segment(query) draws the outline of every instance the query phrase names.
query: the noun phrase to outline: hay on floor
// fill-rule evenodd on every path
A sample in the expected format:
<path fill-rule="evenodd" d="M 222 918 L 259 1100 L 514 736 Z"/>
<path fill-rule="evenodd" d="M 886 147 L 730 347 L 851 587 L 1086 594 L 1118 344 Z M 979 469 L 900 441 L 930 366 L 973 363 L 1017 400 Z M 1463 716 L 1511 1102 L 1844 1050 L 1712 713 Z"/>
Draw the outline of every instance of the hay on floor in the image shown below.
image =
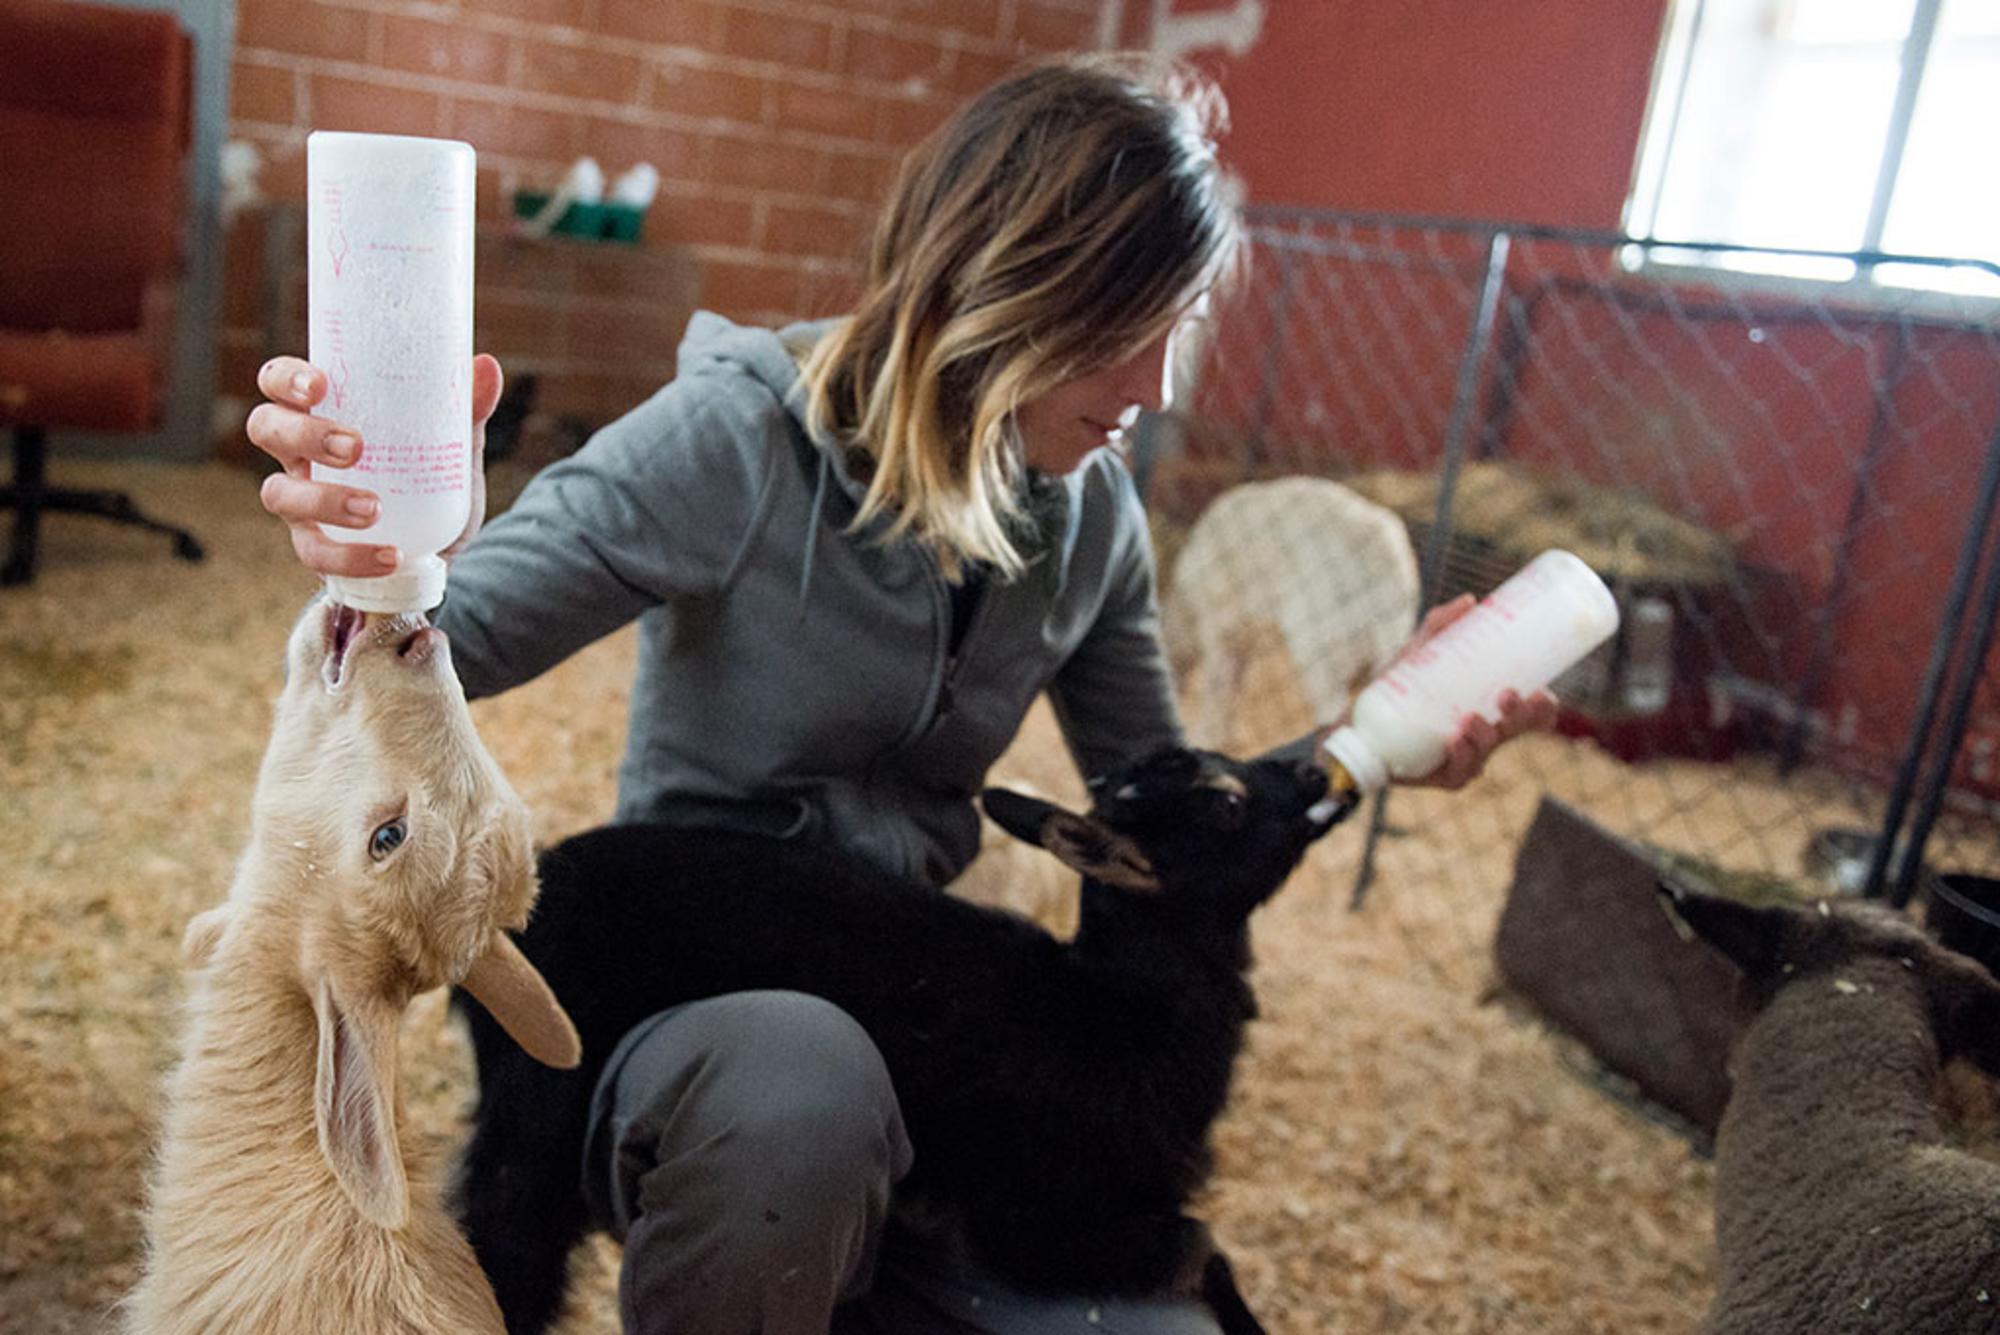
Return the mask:
<path fill-rule="evenodd" d="M 1255 924 L 1263 1018 L 1254 1025 L 1235 1103 L 1218 1129 L 1219 1173 L 1202 1209 L 1235 1257 L 1249 1299 L 1274 1331 L 1673 1332 L 1691 1330 L 1710 1290 L 1709 1168 L 1676 1137 L 1599 1094 L 1574 1049 L 1491 1000 L 1490 943 L 1518 836 L 1553 773 L 1570 792 L 1630 792 L 1610 823 L 1659 816 L 1661 791 L 1700 790 L 1701 766 L 1661 767 L 1644 784 L 1586 745 L 1537 737 L 1508 750 L 1474 791 L 1399 795 L 1368 908 L 1347 912 L 1361 825 L 1335 833 Z M 224 467 L 61 466 L 62 476 L 131 488 L 146 507 L 195 529 L 212 553 L 200 567 L 170 560 L 158 539 L 81 519 L 50 517 L 40 579 L 0 598 L 0 1044 L 0 1329 L 59 1334 L 110 1329 L 105 1309 L 133 1278 L 141 1186 L 182 987 L 175 947 L 186 919 L 222 895 L 238 850 L 287 628 L 312 587 L 278 526 L 258 509 L 256 477 Z M 474 709 L 481 731 L 552 839 L 609 813 L 634 649 L 629 631 L 592 646 L 540 681 Z M 436 995 L 414 1007 L 402 1056 L 413 1143 L 447 1154 L 460 1133 L 471 1081 L 465 1042 Z M 600 1246 L 567 1332 L 613 1332 L 614 1255 Z M 1072 781 L 1044 721 L 1001 769 L 1057 791 Z M 1243 721 L 1245 744 L 1281 741 L 1304 723 L 1282 710 Z M 1747 779 L 1729 798 L 1789 822 L 1798 804 Z M 1056 921 L 1068 909 L 1059 880 L 1019 906 Z M 1699 802 L 1673 819 L 1701 821 Z"/>

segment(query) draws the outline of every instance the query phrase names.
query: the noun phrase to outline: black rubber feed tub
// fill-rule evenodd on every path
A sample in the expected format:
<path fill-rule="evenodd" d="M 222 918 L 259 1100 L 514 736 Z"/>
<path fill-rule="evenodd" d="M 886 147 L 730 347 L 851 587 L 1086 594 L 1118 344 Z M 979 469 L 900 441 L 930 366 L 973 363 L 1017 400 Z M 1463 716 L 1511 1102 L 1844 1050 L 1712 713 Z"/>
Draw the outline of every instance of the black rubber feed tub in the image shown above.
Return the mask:
<path fill-rule="evenodd" d="M 2000 878 L 1960 873 L 1945 873 L 1928 878 L 1927 924 L 1944 945 L 1981 961 L 1996 977 L 2000 977 Z"/>

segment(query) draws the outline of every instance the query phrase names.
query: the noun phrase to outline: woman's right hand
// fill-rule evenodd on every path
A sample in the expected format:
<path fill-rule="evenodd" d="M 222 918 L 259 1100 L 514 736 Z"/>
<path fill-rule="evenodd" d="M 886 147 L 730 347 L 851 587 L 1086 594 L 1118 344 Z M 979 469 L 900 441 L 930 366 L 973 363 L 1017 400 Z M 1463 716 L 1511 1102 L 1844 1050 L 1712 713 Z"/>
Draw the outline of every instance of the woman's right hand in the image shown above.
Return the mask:
<path fill-rule="evenodd" d="M 321 525 L 364 530 L 376 520 L 379 500 L 366 489 L 312 479 L 312 463 L 346 469 L 359 459 L 367 446 L 350 427 L 310 413 L 327 391 L 326 375 L 303 359 L 279 356 L 263 365 L 256 382 L 268 401 L 253 409 L 245 426 L 250 441 L 278 461 L 283 470 L 266 478 L 260 493 L 263 506 L 290 526 L 294 549 L 304 565 L 320 574 L 371 576 L 392 572 L 401 559 L 396 547 L 333 540 L 321 532 Z M 485 499 L 483 464 L 485 425 L 500 397 L 503 379 L 498 360 L 483 354 L 473 358 L 472 495 L 466 528 L 444 553 L 448 557 L 462 549 L 482 524 Z"/>

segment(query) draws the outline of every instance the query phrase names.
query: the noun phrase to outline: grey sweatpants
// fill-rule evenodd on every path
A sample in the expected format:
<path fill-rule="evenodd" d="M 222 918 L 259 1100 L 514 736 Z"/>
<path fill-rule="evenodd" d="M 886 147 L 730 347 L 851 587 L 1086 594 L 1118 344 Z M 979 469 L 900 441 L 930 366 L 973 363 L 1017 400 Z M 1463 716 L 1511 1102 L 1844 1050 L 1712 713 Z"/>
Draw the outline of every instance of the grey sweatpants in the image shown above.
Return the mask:
<path fill-rule="evenodd" d="M 594 1093 L 583 1188 L 595 1219 L 625 1246 L 618 1297 L 627 1335 L 932 1335 L 1023 1335 L 1072 1331 L 1085 1335 L 1220 1335 L 1208 1309 L 1190 1301 L 1045 1298 L 1014 1292 L 961 1257 L 887 1226 L 891 1188 L 909 1169 L 913 1155 L 883 1060 L 864 1030 L 845 1012 L 818 998 L 787 992 L 744 992 L 675 1007 L 636 1026 L 616 1049 Z"/>

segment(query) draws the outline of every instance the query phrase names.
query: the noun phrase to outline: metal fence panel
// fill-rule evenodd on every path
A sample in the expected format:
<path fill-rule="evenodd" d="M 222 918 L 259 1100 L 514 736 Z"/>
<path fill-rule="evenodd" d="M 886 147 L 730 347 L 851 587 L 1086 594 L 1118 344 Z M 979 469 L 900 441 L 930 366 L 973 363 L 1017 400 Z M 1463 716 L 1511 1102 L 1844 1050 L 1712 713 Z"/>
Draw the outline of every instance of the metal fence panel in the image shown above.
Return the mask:
<path fill-rule="evenodd" d="M 1600 823 L 1719 875 L 1801 882 L 1826 873 L 1825 855 L 1877 846 L 1876 885 L 1896 888 L 1884 826 L 1917 832 L 1916 851 L 1957 868 L 2000 868 L 1991 819 L 2000 798 L 2000 694 L 1984 663 L 2000 581 L 1978 577 L 2000 471 L 2000 326 L 1991 307 L 1890 287 L 1749 285 L 1723 270 L 1633 264 L 1647 252 L 1630 237 L 1289 211 L 1255 212 L 1246 285 L 1217 311 L 1183 399 L 1149 433 L 1143 467 L 1171 612 L 1175 557 L 1217 495 L 1246 482 L 1296 475 L 1328 476 L 1396 511 L 1422 559 L 1427 602 L 1487 590 L 1545 546 L 1575 549 L 1614 587 L 1625 617 L 1619 636 L 1563 680 L 1562 737 L 1502 753 L 1512 781 L 1559 794 Z M 1467 840 L 1517 840 L 1526 816 L 1471 789 L 1408 835 L 1435 848 L 1444 875 Z M 1263 584 L 1313 580 L 1319 554 L 1304 543 L 1289 571 L 1249 574 L 1237 595 L 1254 604 Z M 1262 720 L 1263 731 L 1312 722 L 1315 703 L 1295 701 L 1289 717 Z M 1773 252 L 1698 247 L 1726 263 Z"/>

